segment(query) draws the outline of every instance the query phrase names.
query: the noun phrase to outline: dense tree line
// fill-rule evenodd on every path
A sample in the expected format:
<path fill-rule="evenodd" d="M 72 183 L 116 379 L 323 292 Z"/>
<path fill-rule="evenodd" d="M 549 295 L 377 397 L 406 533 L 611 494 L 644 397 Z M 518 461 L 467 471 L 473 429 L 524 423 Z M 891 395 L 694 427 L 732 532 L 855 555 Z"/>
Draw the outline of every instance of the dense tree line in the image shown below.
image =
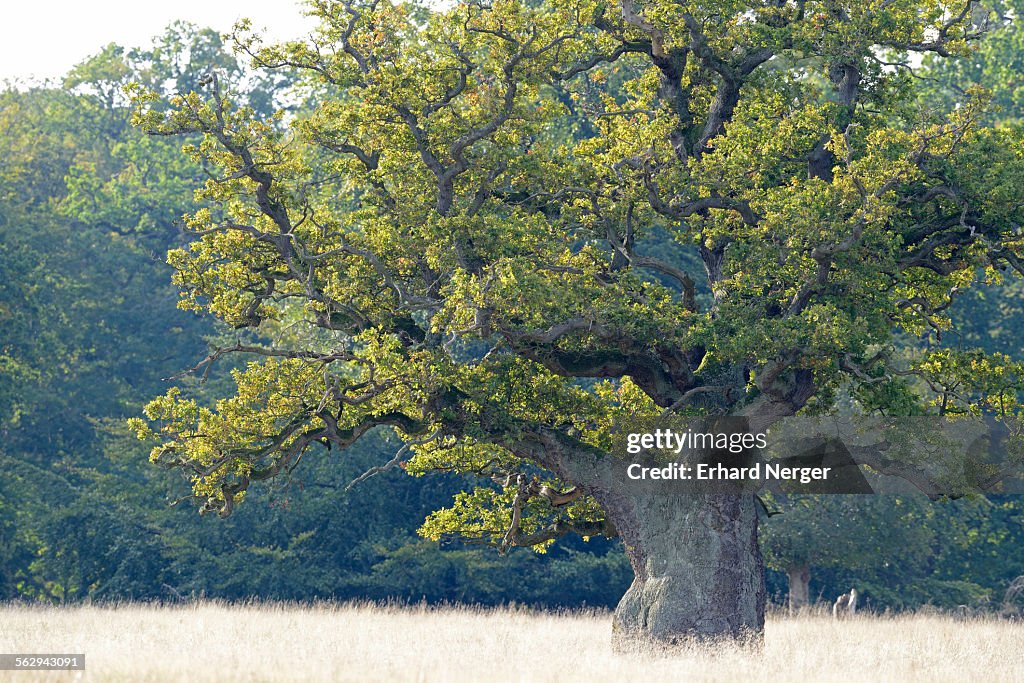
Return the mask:
<path fill-rule="evenodd" d="M 359 474 L 390 459 L 402 443 L 382 430 L 341 461 L 319 452 L 288 480 L 252 490 L 248 502 L 227 520 L 198 516 L 189 486 L 148 463 L 146 450 L 128 432 L 124 420 L 140 413 L 147 399 L 165 390 L 165 381 L 203 358 L 210 344 L 234 343 L 235 333 L 180 309 L 164 254 L 187 243 L 180 215 L 199 208 L 192 193 L 204 174 L 178 152 L 182 140 L 146 136 L 130 126 L 123 86 L 135 81 L 169 95 L 189 92 L 212 67 L 255 111 L 268 115 L 276 105 L 318 96 L 281 77 L 260 77 L 244 69 L 215 33 L 177 24 L 146 51 L 109 46 L 71 72 L 63 83 L 6 90 L 0 101 L 0 599 L 180 599 L 189 597 L 354 598 L 613 606 L 629 584 L 632 574 L 617 542 L 576 540 L 543 554 L 515 548 L 507 556 L 457 540 L 441 544 L 417 536 L 416 529 L 429 512 L 448 505 L 467 482 L 458 476 L 418 478 L 393 469 L 347 489 Z M 789 589 L 784 576 L 807 566 L 810 598 L 831 598 L 856 583 L 879 608 L 976 603 L 995 598 L 1012 577 L 1024 573 L 1024 522 L 1015 500 L 930 503 L 918 499 L 830 499 L 812 507 L 796 504 L 766 521 L 764 546 L 773 570 L 768 586 L 780 601 Z M 1019 355 L 1020 340 L 1009 317 L 1019 310 L 1019 289 L 992 287 L 969 306 L 968 334 L 994 351 Z M 223 395 L 231 364 L 218 365 L 204 385 L 194 376 L 176 380 L 201 396 Z M 999 72 L 983 68 L 969 73 L 982 80 Z M 666 239 L 663 250 L 679 250 Z"/>

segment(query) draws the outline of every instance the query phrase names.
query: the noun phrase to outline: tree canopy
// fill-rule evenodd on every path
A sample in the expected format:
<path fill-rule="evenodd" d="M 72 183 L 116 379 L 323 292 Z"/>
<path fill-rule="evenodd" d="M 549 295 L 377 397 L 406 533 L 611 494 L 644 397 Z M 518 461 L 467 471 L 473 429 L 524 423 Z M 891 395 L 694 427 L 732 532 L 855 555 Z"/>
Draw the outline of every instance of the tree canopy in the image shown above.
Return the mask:
<path fill-rule="evenodd" d="M 978 278 L 1018 269 L 1021 140 L 1011 130 L 980 125 L 987 101 L 979 92 L 946 117 L 914 105 L 912 76 L 886 63 L 910 52 L 959 54 L 993 17 L 934 3 L 739 5 L 728 8 L 622 4 L 618 13 L 602 3 L 465 3 L 441 13 L 403 5 L 316 2 L 311 7 L 324 23 L 312 43 L 267 47 L 243 33 L 238 44 L 259 66 L 302 69 L 323 99 L 312 112 L 283 123 L 234 104 L 212 71 L 205 91 L 173 97 L 166 111 L 156 94 L 137 87 L 138 123 L 154 134 L 202 133 L 190 155 L 221 170 L 197 192 L 206 205 L 187 219 L 198 241 L 170 255 L 186 308 L 207 309 L 244 333 L 230 351 L 265 356 L 237 374 L 238 394 L 210 409 L 172 391 L 147 409 L 167 439 L 153 455 L 194 470 L 196 487 L 219 509 L 228 508 L 249 483 L 290 469 L 312 443 L 346 445 L 375 425 L 392 425 L 417 442 L 412 467 L 518 473 L 521 458 L 571 476 L 557 453 L 594 454 L 610 417 L 622 413 L 826 409 L 844 383 L 868 409 L 926 410 L 926 401 L 912 399 L 915 376 L 939 382 L 958 367 L 949 351 L 927 351 L 914 359 L 892 359 L 892 333 L 943 331 L 950 298 Z M 660 226 L 704 264 L 703 281 L 679 264 L 645 254 L 645 243 Z M 1008 360 L 989 354 L 994 374 L 1017 374 Z M 961 409 L 978 398 L 961 393 Z"/>
<path fill-rule="evenodd" d="M 236 391 L 211 406 L 175 387 L 133 424 L 141 438 L 156 439 L 152 460 L 184 470 L 207 507 L 228 515 L 253 482 L 290 473 L 310 448 L 345 449 L 376 427 L 393 426 L 407 442 L 392 462 L 414 472 L 459 471 L 491 479 L 427 520 L 426 534 L 462 533 L 503 547 L 546 544 L 565 534 L 623 534 L 640 581 L 651 562 L 650 528 L 602 477 L 615 419 L 666 414 L 741 415 L 760 420 L 832 409 L 843 391 L 863 410 L 894 414 L 1014 411 L 1022 368 L 1006 355 L 933 346 L 896 350 L 896 335 L 942 338 L 953 297 L 978 281 L 1020 272 L 1022 140 L 1014 128 L 985 126 L 988 96 L 969 89 L 949 115 L 919 101 L 911 54 L 963 55 L 1000 17 L 972 2 L 740 3 L 466 2 L 441 12 L 391 2 L 315 1 L 309 5 L 322 24 L 310 42 L 267 47 L 240 25 L 236 46 L 258 66 L 304 73 L 313 110 L 262 116 L 234 96 L 215 67 L 197 82 L 203 89 L 171 97 L 134 85 L 135 122 L 154 135 L 201 135 L 185 151 L 213 173 L 195 194 L 202 206 L 185 219 L 196 241 L 169 254 L 185 308 L 208 311 L 237 330 L 236 340 L 213 351 L 200 368 L 232 353 L 254 358 L 234 373 Z M 712 513 L 750 525 L 753 507 L 737 500 Z M 658 248 L 666 234 L 680 245 L 677 251 Z M 756 542 L 739 564 L 758 561 Z"/>

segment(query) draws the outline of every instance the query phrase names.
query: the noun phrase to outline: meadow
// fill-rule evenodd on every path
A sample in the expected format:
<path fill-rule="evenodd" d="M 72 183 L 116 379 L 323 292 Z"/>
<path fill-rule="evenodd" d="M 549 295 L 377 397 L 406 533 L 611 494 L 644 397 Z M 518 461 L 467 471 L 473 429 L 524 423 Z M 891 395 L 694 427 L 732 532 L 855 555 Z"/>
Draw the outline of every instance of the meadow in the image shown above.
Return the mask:
<path fill-rule="evenodd" d="M 763 651 L 731 646 L 692 646 L 671 656 L 614 654 L 610 648 L 611 616 L 606 612 L 542 612 L 521 608 L 413 607 L 348 604 L 198 604 L 49 607 L 18 605 L 0 606 L 0 653 L 86 653 L 85 672 L 3 672 L 0 677 L 14 681 L 473 681 L 615 681 L 941 681 L 984 680 L 988 682 L 1024 680 L 1024 624 L 991 618 L 960 619 L 938 614 L 863 616 L 837 621 L 822 613 L 770 616 Z"/>

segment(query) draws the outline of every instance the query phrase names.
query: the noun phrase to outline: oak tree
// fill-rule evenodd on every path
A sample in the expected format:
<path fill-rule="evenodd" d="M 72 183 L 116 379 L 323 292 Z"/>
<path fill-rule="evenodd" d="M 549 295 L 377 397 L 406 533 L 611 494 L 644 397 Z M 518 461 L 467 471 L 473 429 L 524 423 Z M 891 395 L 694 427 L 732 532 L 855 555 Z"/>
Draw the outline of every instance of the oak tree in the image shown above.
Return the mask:
<path fill-rule="evenodd" d="M 965 355 L 922 342 L 913 356 L 894 351 L 895 334 L 936 339 L 947 328 L 950 299 L 977 280 L 1022 270 L 1020 188 L 1024 149 L 1016 132 L 984 126 L 985 93 L 970 91 L 950 116 L 926 109 L 915 96 L 918 54 L 961 55 L 1000 17 L 965 0 L 617 0 L 471 0 L 442 11 L 381 0 L 310 1 L 321 27 L 306 41 L 266 47 L 241 24 L 235 46 L 258 67 L 303 72 L 310 109 L 261 119 L 222 86 L 215 69 L 200 79 L 201 89 L 169 99 L 136 86 L 136 123 L 155 135 L 202 134 L 185 152 L 216 172 L 196 193 L 205 206 L 185 217 L 195 243 L 169 255 L 185 308 L 208 311 L 238 330 L 238 343 L 215 349 L 199 369 L 228 354 L 249 354 L 234 394 L 208 406 L 174 387 L 134 423 L 141 437 L 158 440 L 151 459 L 184 472 L 207 509 L 229 514 L 253 482 L 288 475 L 304 457 L 334 457 L 376 427 L 391 427 L 407 442 L 391 463 L 414 473 L 456 471 L 474 475 L 478 484 L 427 520 L 422 533 L 434 537 L 455 533 L 499 546 L 544 546 L 567 534 L 620 536 L 636 576 L 615 614 L 615 633 L 624 640 L 759 634 L 763 627 L 765 594 L 755 498 L 745 495 L 650 495 L 624 490 L 610 475 L 610 430 L 618 418 L 666 415 L 740 415 L 761 426 L 799 412 L 829 411 L 841 393 L 866 411 L 978 410 L 989 386 L 968 381 L 979 362 L 991 376 L 1018 371 L 1005 356 Z"/>

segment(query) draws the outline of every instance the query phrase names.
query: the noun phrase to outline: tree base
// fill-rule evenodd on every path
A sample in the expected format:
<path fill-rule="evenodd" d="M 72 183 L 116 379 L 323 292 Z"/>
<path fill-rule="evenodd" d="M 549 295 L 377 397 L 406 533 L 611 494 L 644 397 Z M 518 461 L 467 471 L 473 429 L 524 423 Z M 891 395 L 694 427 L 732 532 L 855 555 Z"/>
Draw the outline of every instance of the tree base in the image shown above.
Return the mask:
<path fill-rule="evenodd" d="M 747 495 L 714 494 L 631 497 L 614 507 L 613 520 L 622 535 L 636 577 L 614 612 L 613 647 L 618 651 L 672 649 L 710 641 L 757 646 L 761 643 L 764 625 L 765 594 L 763 562 L 757 542 L 757 515 L 755 498 Z"/>

